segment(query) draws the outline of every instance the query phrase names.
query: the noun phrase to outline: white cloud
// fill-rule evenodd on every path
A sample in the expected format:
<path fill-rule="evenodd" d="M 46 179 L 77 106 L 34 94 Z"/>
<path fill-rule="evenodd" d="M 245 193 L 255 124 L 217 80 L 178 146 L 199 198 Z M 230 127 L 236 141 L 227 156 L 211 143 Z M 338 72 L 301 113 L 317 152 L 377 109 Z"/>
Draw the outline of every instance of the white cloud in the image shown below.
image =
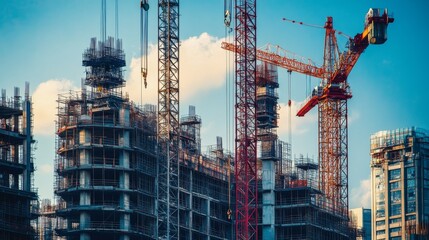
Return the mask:
<path fill-rule="evenodd" d="M 360 119 L 360 113 L 357 111 L 350 111 L 349 109 L 350 113 L 348 116 L 348 123 L 349 125 Z"/>
<path fill-rule="evenodd" d="M 313 111 L 309 112 L 303 117 L 297 117 L 296 115 L 301 105 L 305 102 L 300 102 L 292 101 L 291 106 L 291 113 L 292 119 L 291 124 L 292 134 L 296 135 L 300 135 L 304 134 L 317 123 L 317 111 Z M 285 134 L 289 133 L 288 125 L 289 119 L 289 107 L 287 103 L 279 103 L 279 126 L 278 131 L 279 135 Z"/>
<path fill-rule="evenodd" d="M 44 174 L 51 175 L 53 174 L 53 168 L 52 164 L 44 164 L 40 166 L 39 165 L 38 171 L 39 171 L 41 172 L 38 174 L 46 175 Z"/>
<path fill-rule="evenodd" d="M 209 35 L 208 33 L 203 33 L 198 36 L 191 37 L 181 42 L 180 53 L 180 96 L 181 100 L 187 100 L 199 94 L 201 94 L 214 88 L 219 88 L 224 84 L 225 78 L 225 51 L 220 47 L 223 40 Z M 34 133 L 44 135 L 52 135 L 55 131 L 54 121 L 56 120 L 57 105 L 56 101 L 59 93 L 63 93 L 72 90 L 79 90 L 70 80 L 51 79 L 39 84 L 33 94 L 34 122 Z M 143 103 L 157 104 L 158 74 L 158 67 L 157 60 L 158 58 L 157 45 L 151 45 L 148 57 L 149 64 L 148 85 L 147 89 L 143 89 Z M 132 58 L 130 65 L 130 74 L 126 83 L 125 91 L 129 93 L 130 99 L 136 102 L 140 102 L 141 83 L 140 72 L 140 58 Z"/>
<path fill-rule="evenodd" d="M 371 207 L 371 183 L 369 178 L 360 181 L 360 185 L 356 188 L 351 189 L 350 194 L 350 208 L 356 208 L 360 207 L 369 208 Z"/>
<path fill-rule="evenodd" d="M 54 79 L 52 80 L 48 80 L 39 84 L 35 90 L 32 96 L 33 103 L 34 123 L 34 134 L 47 135 L 53 136 L 55 132 L 55 123 L 57 111 L 57 104 L 58 94 L 66 92 L 70 90 L 76 90 L 77 88 L 73 86 L 72 82 L 69 80 L 60 80 Z"/>
<path fill-rule="evenodd" d="M 209 35 L 208 33 L 203 33 L 199 36 L 194 36 L 182 41 L 180 45 L 180 99 L 187 100 L 199 94 L 203 94 L 204 92 L 212 89 L 221 87 L 224 83 L 225 79 L 225 51 L 220 47 L 223 40 Z M 152 45 L 149 50 L 148 59 L 148 68 L 147 89 L 143 88 L 142 95 L 143 103 L 157 104 L 158 74 L 158 52 L 156 45 Z M 137 102 L 140 102 L 141 83 L 140 58 L 132 58 L 130 65 L 130 74 L 127 80 L 125 89 L 129 94 L 130 98 Z"/>

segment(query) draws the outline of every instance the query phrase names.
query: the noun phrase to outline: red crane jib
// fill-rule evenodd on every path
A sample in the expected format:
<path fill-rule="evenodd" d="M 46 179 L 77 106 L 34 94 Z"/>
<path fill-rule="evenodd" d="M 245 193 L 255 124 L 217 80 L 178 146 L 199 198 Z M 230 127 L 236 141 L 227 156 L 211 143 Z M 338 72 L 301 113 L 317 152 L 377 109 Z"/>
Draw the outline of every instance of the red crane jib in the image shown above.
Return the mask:
<path fill-rule="evenodd" d="M 389 18 L 386 13 L 379 16 L 372 16 L 367 19 L 368 23 L 365 27 L 362 33 L 356 34 L 354 38 L 350 40 L 350 46 L 348 51 L 344 52 L 339 59 L 338 68 L 329 75 L 323 67 L 319 67 L 296 59 L 281 55 L 277 53 L 258 49 L 257 52 L 257 59 L 286 69 L 322 79 L 328 75 L 327 84 L 324 88 L 324 95 L 313 95 L 309 97 L 305 103 L 297 113 L 297 116 L 302 117 L 314 107 L 316 106 L 321 98 L 330 97 L 340 99 L 348 99 L 352 97 L 351 93 L 344 91 L 341 93 L 329 87 L 330 84 L 346 84 L 347 78 L 363 51 L 369 46 L 370 40 L 368 37 L 372 23 L 388 24 L 393 22 L 394 18 Z M 244 55 L 244 49 L 239 49 L 233 43 L 222 42 L 221 47 L 226 50 L 239 53 Z M 374 44 L 380 44 L 385 42 L 378 42 Z"/>
<path fill-rule="evenodd" d="M 269 63 L 296 72 L 319 78 L 323 78 L 325 73 L 324 69 L 298 60 L 279 55 L 279 54 L 266 51 L 258 49 L 256 54 L 258 60 Z M 233 43 L 222 42 L 221 47 L 226 50 L 243 54 L 244 50 L 236 47 Z"/>

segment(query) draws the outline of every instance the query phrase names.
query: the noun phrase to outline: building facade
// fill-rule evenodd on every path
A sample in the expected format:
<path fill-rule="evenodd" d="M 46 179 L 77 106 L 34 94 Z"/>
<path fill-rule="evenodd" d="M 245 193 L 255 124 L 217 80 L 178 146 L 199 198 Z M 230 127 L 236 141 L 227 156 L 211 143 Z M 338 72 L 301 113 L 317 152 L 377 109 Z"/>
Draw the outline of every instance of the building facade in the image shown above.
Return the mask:
<path fill-rule="evenodd" d="M 371 240 L 371 209 L 361 208 L 355 208 L 349 210 L 349 216 L 350 220 L 351 228 L 355 230 L 355 236 L 357 240 Z"/>
<path fill-rule="evenodd" d="M 372 239 L 383 239 L 397 240 L 402 239 L 427 239 L 428 234 L 429 212 L 429 133 L 427 131 L 413 127 L 403 129 L 399 129 L 388 131 L 381 131 L 376 133 L 371 136 L 371 172 L 372 224 Z"/>

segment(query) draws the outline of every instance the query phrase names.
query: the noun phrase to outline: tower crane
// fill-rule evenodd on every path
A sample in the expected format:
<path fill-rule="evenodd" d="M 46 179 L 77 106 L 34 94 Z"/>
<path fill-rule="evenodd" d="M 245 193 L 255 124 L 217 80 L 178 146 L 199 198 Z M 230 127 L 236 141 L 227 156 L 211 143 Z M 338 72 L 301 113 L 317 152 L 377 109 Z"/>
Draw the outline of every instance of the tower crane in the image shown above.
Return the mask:
<path fill-rule="evenodd" d="M 235 97 L 236 101 L 235 110 L 235 180 L 235 226 L 236 240 L 258 239 L 258 208 L 257 210 L 258 198 L 257 169 L 257 155 L 256 96 L 256 0 L 235 0 L 235 45 L 244 51 L 239 54 L 235 54 L 235 62 L 236 68 L 235 77 L 236 93 Z"/>
<path fill-rule="evenodd" d="M 158 141 L 159 145 L 158 149 L 160 153 L 166 153 L 159 155 L 158 166 L 158 239 L 171 239 L 176 240 L 180 239 L 179 232 L 179 142 L 180 136 L 179 113 L 179 0 L 158 0 L 158 122 Z"/>
<path fill-rule="evenodd" d="M 387 9 L 377 9 L 371 8 L 366 16 L 364 30 L 350 39 L 347 51 L 340 54 L 333 26 L 333 17 L 328 17 L 324 26 L 325 30 L 324 63 L 322 67 L 317 67 L 309 60 L 301 58 L 290 57 L 285 51 L 277 47 L 275 52 L 269 47 L 265 50 L 257 50 L 256 55 L 257 59 L 297 72 L 322 79 L 321 84 L 313 92 L 296 115 L 303 116 L 318 104 L 318 142 L 319 168 L 319 188 L 325 195 L 325 203 L 337 214 L 347 219 L 348 209 L 348 137 L 347 114 L 347 102 L 352 96 L 347 78 L 363 51 L 371 44 L 383 44 L 387 39 L 387 26 L 395 20 L 388 16 Z M 249 50 L 242 45 L 223 42 L 222 48 L 235 52 L 239 55 L 245 54 Z"/>

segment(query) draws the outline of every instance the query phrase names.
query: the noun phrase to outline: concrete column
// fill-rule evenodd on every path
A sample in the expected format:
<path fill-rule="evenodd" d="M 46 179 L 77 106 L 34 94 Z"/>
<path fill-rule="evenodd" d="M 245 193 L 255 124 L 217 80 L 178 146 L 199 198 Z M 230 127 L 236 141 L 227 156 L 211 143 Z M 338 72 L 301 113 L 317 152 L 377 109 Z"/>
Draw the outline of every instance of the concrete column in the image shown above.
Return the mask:
<path fill-rule="evenodd" d="M 86 228 L 90 227 L 90 215 L 88 213 L 84 212 L 80 213 L 80 225 L 79 225 L 81 230 Z M 90 240 L 90 237 L 88 233 L 81 233 L 80 236 L 80 240 Z"/>
<path fill-rule="evenodd" d="M 125 230 L 130 230 L 130 215 L 127 213 L 125 213 L 120 216 L 120 229 Z"/>
<path fill-rule="evenodd" d="M 125 189 L 129 189 L 129 173 L 127 172 L 122 172 L 119 176 L 119 187 Z"/>
<path fill-rule="evenodd" d="M 31 143 L 33 139 L 32 140 L 31 124 L 32 121 L 31 116 L 31 103 L 30 101 L 27 97 L 24 102 L 24 106 L 22 126 L 23 132 L 25 135 L 25 139 L 23 143 L 23 155 L 24 157 L 23 162 L 26 166 L 23 176 L 23 190 L 27 191 L 31 191 L 31 174 L 33 171 L 32 163 L 33 164 L 31 160 L 32 153 L 31 152 Z"/>
<path fill-rule="evenodd" d="M 120 208 L 127 210 L 131 209 L 130 208 L 130 203 L 129 194 L 125 193 L 123 193 L 122 195 L 121 193 L 120 200 Z"/>
<path fill-rule="evenodd" d="M 120 217 L 120 228 L 124 230 L 129 230 L 130 228 L 130 215 L 127 213 L 122 213 Z M 120 180 L 119 178 L 120 184 L 119 182 L 120 188 L 126 189 L 129 189 L 129 174 L 128 172 L 124 172 L 120 174 Z M 126 193 L 122 193 L 120 197 L 120 207 L 124 209 L 128 209 L 130 208 L 129 203 L 129 195 Z M 129 236 L 125 235 L 121 235 L 120 239 L 123 240 L 129 240 Z"/>
<path fill-rule="evenodd" d="M 190 177 L 189 175 L 190 183 L 190 191 L 189 204 L 191 211 L 193 208 L 193 175 L 193 171 L 191 168 L 190 173 Z M 193 223 L 193 213 L 194 212 L 190 211 L 189 216 L 189 225 L 191 230 L 194 226 Z M 190 238 L 191 240 L 193 239 L 192 235 L 192 231 L 190 230 L 189 233 Z"/>
<path fill-rule="evenodd" d="M 91 133 L 89 129 L 81 129 L 79 132 L 79 144 L 83 144 L 88 143 L 89 145 L 91 138 Z"/>
<path fill-rule="evenodd" d="M 91 196 L 89 192 L 81 192 L 80 195 L 80 200 L 79 204 L 82 205 L 91 205 Z"/>
<path fill-rule="evenodd" d="M 119 239 L 122 240 L 129 240 L 130 239 L 128 235 L 121 235 Z"/>
<path fill-rule="evenodd" d="M 275 161 L 262 161 L 262 186 L 263 192 L 262 196 L 263 200 L 262 213 L 262 224 L 263 222 L 262 233 L 263 239 L 275 239 L 275 231 L 274 227 L 275 221 L 275 207 L 274 209 L 275 197 L 274 189 L 275 185 Z"/>
<path fill-rule="evenodd" d="M 120 167 L 128 168 L 130 167 L 129 160 L 130 162 L 129 157 L 129 153 L 126 151 L 122 151 L 121 153 L 120 151 L 119 159 L 119 163 Z"/>
<path fill-rule="evenodd" d="M 81 171 L 80 172 L 80 177 L 79 186 L 82 187 L 89 187 L 90 185 L 90 179 L 91 181 L 90 172 L 87 170 L 83 170 Z"/>
<path fill-rule="evenodd" d="M 130 126 L 130 110 L 128 109 L 122 108 L 120 111 L 120 124 L 124 126 Z"/>
<path fill-rule="evenodd" d="M 80 213 L 80 229 L 84 229 L 88 227 L 90 227 L 90 216 L 87 212 L 84 212 Z M 90 173 L 87 171 L 80 171 L 80 186 L 82 187 L 89 186 L 90 178 Z M 89 192 L 83 192 L 80 192 L 79 198 L 80 197 L 79 205 L 91 205 L 91 197 Z M 81 233 L 80 236 L 80 240 L 90 240 L 90 237 L 88 233 Z"/>
<path fill-rule="evenodd" d="M 122 144 L 120 145 L 128 147 L 130 146 L 130 136 L 129 131 L 124 131 L 123 134 L 123 136 L 121 136 L 120 143 L 122 140 Z"/>
<path fill-rule="evenodd" d="M 83 148 L 80 152 L 80 157 L 79 162 L 80 160 L 80 165 L 90 164 L 92 162 L 91 159 L 91 155 L 90 155 L 88 150 L 84 149 Z"/>
<path fill-rule="evenodd" d="M 210 239 L 211 233 L 210 216 L 211 216 L 210 205 L 211 203 L 209 199 L 207 199 L 207 232 L 209 236 L 209 240 Z"/>

